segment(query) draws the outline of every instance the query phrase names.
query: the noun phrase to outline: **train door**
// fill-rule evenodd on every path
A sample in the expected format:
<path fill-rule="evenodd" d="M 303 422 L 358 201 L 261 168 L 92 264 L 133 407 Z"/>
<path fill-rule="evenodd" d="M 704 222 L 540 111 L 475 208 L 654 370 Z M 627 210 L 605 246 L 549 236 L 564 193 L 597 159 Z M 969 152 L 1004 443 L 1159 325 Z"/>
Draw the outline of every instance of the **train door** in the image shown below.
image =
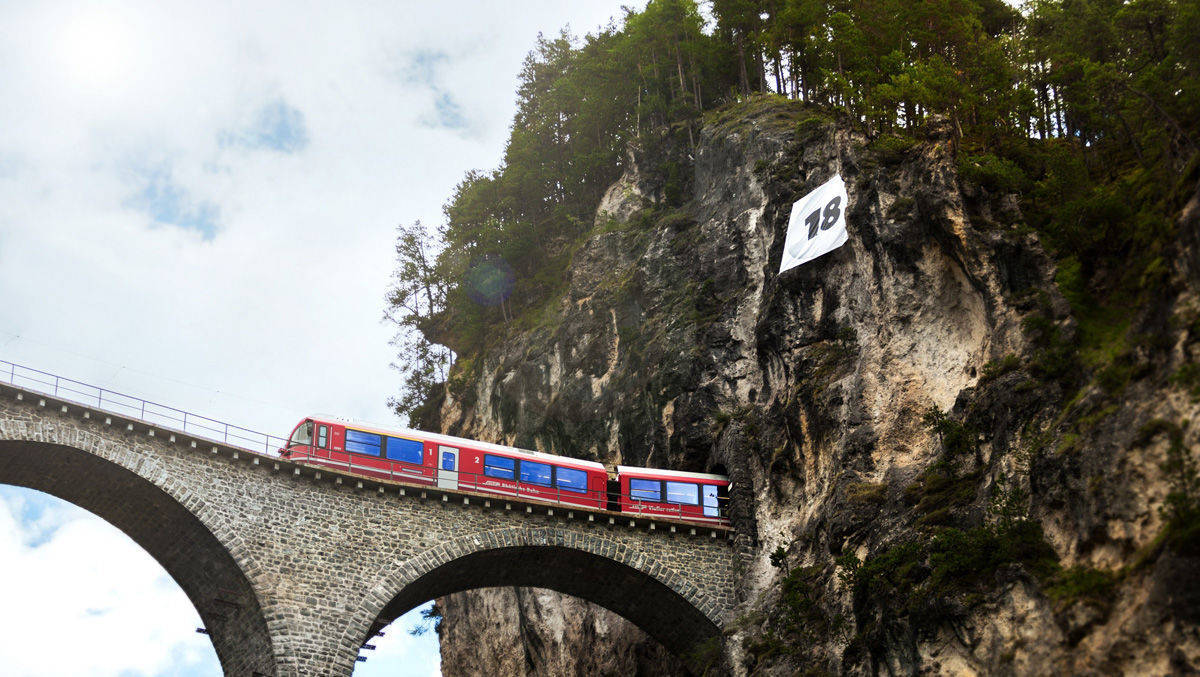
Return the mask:
<path fill-rule="evenodd" d="M 317 447 L 316 456 L 323 458 L 330 458 L 329 447 L 329 441 L 330 433 L 328 424 L 317 423 L 316 447 Z"/>
<path fill-rule="evenodd" d="M 454 489 L 458 489 L 459 451 L 457 448 L 446 446 L 439 446 L 439 457 L 437 481 L 438 488 Z"/>
<path fill-rule="evenodd" d="M 704 517 L 711 517 L 715 518 L 719 516 L 718 487 L 714 485 L 701 485 L 702 495 L 703 511 Z"/>

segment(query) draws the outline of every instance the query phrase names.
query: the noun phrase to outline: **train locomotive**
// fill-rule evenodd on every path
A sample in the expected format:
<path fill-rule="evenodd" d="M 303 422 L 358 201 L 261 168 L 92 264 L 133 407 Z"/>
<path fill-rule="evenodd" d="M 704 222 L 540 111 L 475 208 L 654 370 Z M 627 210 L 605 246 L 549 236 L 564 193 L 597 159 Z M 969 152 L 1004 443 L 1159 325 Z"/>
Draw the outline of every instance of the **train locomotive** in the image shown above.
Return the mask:
<path fill-rule="evenodd" d="M 421 431 L 375 427 L 332 416 L 316 415 L 304 419 L 294 428 L 285 447 L 279 450 L 281 457 L 312 466 L 331 468 L 367 477 L 441 489 L 487 494 L 692 523 L 727 525 L 729 478 L 719 475 L 616 465 L 611 471 L 600 463 Z"/>

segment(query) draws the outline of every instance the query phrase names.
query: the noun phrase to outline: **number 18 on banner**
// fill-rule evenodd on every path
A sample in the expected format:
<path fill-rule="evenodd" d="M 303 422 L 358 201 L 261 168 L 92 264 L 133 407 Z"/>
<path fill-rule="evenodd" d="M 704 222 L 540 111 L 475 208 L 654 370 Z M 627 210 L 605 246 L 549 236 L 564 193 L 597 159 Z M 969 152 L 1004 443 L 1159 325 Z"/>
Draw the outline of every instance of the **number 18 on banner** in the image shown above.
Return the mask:
<path fill-rule="evenodd" d="M 810 261 L 839 247 L 848 240 L 844 211 L 848 200 L 844 180 L 836 174 L 833 178 L 793 204 L 779 273 Z"/>

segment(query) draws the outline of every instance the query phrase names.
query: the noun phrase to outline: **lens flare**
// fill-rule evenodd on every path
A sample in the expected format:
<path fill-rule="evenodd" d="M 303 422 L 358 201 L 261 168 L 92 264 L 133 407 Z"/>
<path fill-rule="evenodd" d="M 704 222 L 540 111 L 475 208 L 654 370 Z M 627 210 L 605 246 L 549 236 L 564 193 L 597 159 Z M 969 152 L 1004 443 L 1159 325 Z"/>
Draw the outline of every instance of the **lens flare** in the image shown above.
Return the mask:
<path fill-rule="evenodd" d="M 484 258 L 471 265 L 466 274 L 466 283 L 469 297 L 477 303 L 487 306 L 496 306 L 506 300 L 512 293 L 514 284 L 515 276 L 511 267 L 500 258 Z"/>

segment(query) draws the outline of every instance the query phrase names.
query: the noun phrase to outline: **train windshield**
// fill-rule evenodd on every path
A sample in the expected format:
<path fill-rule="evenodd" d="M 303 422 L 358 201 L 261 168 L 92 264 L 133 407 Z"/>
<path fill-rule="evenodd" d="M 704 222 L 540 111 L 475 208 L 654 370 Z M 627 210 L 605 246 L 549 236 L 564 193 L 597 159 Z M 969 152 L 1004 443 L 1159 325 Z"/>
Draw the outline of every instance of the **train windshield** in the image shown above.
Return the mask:
<path fill-rule="evenodd" d="M 306 445 L 311 444 L 312 440 L 313 426 L 313 421 L 307 421 L 297 427 L 289 442 L 289 446 Z"/>

